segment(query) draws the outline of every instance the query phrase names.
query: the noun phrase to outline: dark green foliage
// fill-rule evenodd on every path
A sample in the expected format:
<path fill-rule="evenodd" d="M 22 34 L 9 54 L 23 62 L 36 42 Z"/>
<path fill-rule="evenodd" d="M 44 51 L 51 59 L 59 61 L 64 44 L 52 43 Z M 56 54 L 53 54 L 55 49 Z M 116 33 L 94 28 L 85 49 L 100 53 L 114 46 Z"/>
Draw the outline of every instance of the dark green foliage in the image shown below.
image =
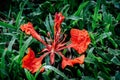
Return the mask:
<path fill-rule="evenodd" d="M 0 80 L 34 80 L 68 80 L 66 79 L 73 80 L 120 80 L 120 1 L 118 0 L 8 0 L 4 0 L 0 2 Z M 23 33 L 20 29 L 20 25 L 28 22 L 32 22 L 34 26 L 36 31 L 42 35 L 43 35 L 44 40 L 47 35 L 48 30 L 52 35 L 54 34 L 53 30 L 54 22 L 54 14 L 57 12 L 62 12 L 65 17 L 65 19 L 63 23 L 62 24 L 62 30 L 66 35 L 67 33 L 67 40 L 71 39 L 69 33 L 71 28 L 84 29 L 88 30 L 89 34 L 91 38 L 91 43 L 88 48 L 86 52 L 86 56 L 85 61 L 83 65 L 78 65 L 78 64 L 73 67 L 68 66 L 64 69 L 65 70 L 61 69 L 61 59 L 58 55 L 56 58 L 55 64 L 52 66 L 49 65 L 49 57 L 48 57 L 44 60 L 45 64 L 42 65 L 45 66 L 46 70 L 42 73 L 38 72 L 34 74 L 32 74 L 27 70 L 22 68 L 21 65 L 21 61 L 23 57 L 26 53 L 27 49 L 30 46 L 37 54 L 43 47 L 43 45 L 31 37 Z M 76 51 L 71 50 L 70 56 L 72 53 L 77 55 Z M 69 53 L 65 51 L 64 49 L 63 54 L 67 55 Z"/>

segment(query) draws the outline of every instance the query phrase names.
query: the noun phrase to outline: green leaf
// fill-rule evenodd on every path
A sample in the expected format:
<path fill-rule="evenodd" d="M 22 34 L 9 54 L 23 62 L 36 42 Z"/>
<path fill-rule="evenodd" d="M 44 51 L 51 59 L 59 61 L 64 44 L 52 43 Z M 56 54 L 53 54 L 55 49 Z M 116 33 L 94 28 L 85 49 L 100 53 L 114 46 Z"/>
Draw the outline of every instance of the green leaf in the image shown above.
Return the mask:
<path fill-rule="evenodd" d="M 90 63 L 95 64 L 96 58 L 94 54 L 93 53 L 94 48 L 90 48 L 92 49 L 89 49 L 87 57 L 85 58 L 85 62 L 88 63 Z"/>
<path fill-rule="evenodd" d="M 120 66 L 120 61 L 115 55 L 111 60 L 113 63 Z"/>
<path fill-rule="evenodd" d="M 15 26 L 18 28 L 20 24 L 21 20 L 21 18 L 23 11 L 25 5 L 27 4 L 28 0 L 26 0 L 26 1 L 21 3 L 20 10 L 16 18 L 16 21 Z"/>
<path fill-rule="evenodd" d="M 95 36 L 91 31 L 89 34 L 91 38 L 91 40 L 94 46 L 95 46 L 96 43 Z"/>
<path fill-rule="evenodd" d="M 52 33 L 54 30 L 54 22 L 52 18 L 52 16 L 49 12 L 49 22 L 51 29 Z"/>
<path fill-rule="evenodd" d="M 113 55 L 117 55 L 116 56 L 120 55 L 120 50 L 108 48 L 108 52 Z"/>
<path fill-rule="evenodd" d="M 108 36 L 109 41 L 110 41 L 115 48 L 118 48 L 118 45 L 112 37 Z"/>
<path fill-rule="evenodd" d="M 99 17 L 98 19 L 98 13 L 100 6 L 100 1 L 102 0 L 97 0 L 97 4 L 94 10 L 93 20 L 94 19 L 96 21 L 98 21 Z"/>
<path fill-rule="evenodd" d="M 19 45 L 19 49 L 21 49 L 23 40 L 23 32 L 20 33 Z"/>
<path fill-rule="evenodd" d="M 100 71 L 98 74 L 98 78 L 101 79 L 110 80 L 110 79 L 109 75 L 105 74 L 105 73 Z"/>
<path fill-rule="evenodd" d="M 10 24 L 3 22 L 0 21 L 0 26 L 5 27 L 5 28 L 16 29 L 16 27 Z"/>
<path fill-rule="evenodd" d="M 10 65 L 9 72 L 11 72 L 13 68 L 13 66 L 16 60 L 17 61 L 19 59 L 19 55 L 15 56 L 12 60 L 12 61 Z"/>
<path fill-rule="evenodd" d="M 92 24 L 92 28 L 93 32 L 94 30 L 97 26 L 97 22 L 99 19 L 99 14 L 98 14 L 100 6 L 100 1 L 102 0 L 97 0 L 97 4 L 94 10 L 94 15 L 92 17 L 93 19 Z"/>
<path fill-rule="evenodd" d="M 68 77 L 66 75 L 56 68 L 52 66 L 47 65 L 43 67 L 47 68 L 45 69 L 49 69 L 52 70 L 61 76 L 65 79 L 68 80 Z"/>
<path fill-rule="evenodd" d="M 9 43 L 8 47 L 8 51 L 12 51 L 12 47 L 15 42 L 16 38 L 15 39 L 14 35 Z"/>
<path fill-rule="evenodd" d="M 115 76 L 115 80 L 120 80 L 120 72 L 118 71 L 116 71 Z"/>
<path fill-rule="evenodd" d="M 4 78 L 6 77 L 10 78 L 9 77 L 7 70 L 5 57 L 7 53 L 7 47 L 2 54 L 1 60 L 0 63 L 0 69 L 1 75 L 0 76 L 2 79 L 2 80 L 6 79 Z"/>
<path fill-rule="evenodd" d="M 53 22 L 51 14 L 49 14 L 46 18 L 44 24 L 47 30 L 49 31 L 52 36 L 51 36 L 52 38 L 54 34 L 53 30 L 54 32 L 54 22 Z"/>
<path fill-rule="evenodd" d="M 6 48 L 3 53 L 1 59 L 0 68 L 4 69 L 5 71 L 5 57 L 7 52 L 7 48 Z"/>
<path fill-rule="evenodd" d="M 103 63 L 107 63 L 108 61 L 111 62 L 110 60 L 112 59 L 113 55 L 111 55 L 102 51 L 101 52 L 98 48 L 98 50 L 96 50 L 97 54 L 101 56 L 102 58 L 102 59 L 106 60 L 106 62 L 104 61 Z"/>
<path fill-rule="evenodd" d="M 105 32 L 109 32 L 109 30 L 110 24 L 107 24 L 105 28 Z"/>
<path fill-rule="evenodd" d="M 85 1 L 87 2 L 84 2 L 80 4 L 78 10 L 72 15 L 77 16 L 79 16 L 81 12 L 83 9 L 84 8 L 86 7 L 89 2 L 90 1 Z"/>
<path fill-rule="evenodd" d="M 83 18 L 76 16 L 73 15 L 68 17 L 65 19 L 76 20 L 83 20 Z"/>
<path fill-rule="evenodd" d="M 79 68 L 77 71 L 77 76 L 81 77 L 82 75 L 81 71 L 80 70 Z"/>
<path fill-rule="evenodd" d="M 29 46 L 32 39 L 31 35 L 25 42 L 21 49 L 20 48 L 19 57 L 19 61 L 21 61 L 21 59 L 24 55 L 25 51 L 28 47 Z"/>
<path fill-rule="evenodd" d="M 96 79 L 90 76 L 83 76 L 81 80 L 96 80 Z"/>
<path fill-rule="evenodd" d="M 120 21 L 120 13 L 118 14 L 116 19 L 119 21 Z"/>
<path fill-rule="evenodd" d="M 28 80 L 36 80 L 34 76 L 26 69 L 25 68 L 25 73 Z"/>
<path fill-rule="evenodd" d="M 47 77 L 50 75 L 45 72 L 41 74 L 43 75 L 42 76 L 44 80 L 51 80 L 50 77 Z"/>
<path fill-rule="evenodd" d="M 60 12 L 63 12 L 61 13 L 65 16 L 69 15 L 67 14 L 70 7 L 70 5 L 68 4 L 64 6 Z"/>
<path fill-rule="evenodd" d="M 96 43 L 110 36 L 111 35 L 113 34 L 111 32 L 107 32 L 105 33 L 101 33 L 103 34 L 99 35 L 98 40 L 97 38 Z"/>

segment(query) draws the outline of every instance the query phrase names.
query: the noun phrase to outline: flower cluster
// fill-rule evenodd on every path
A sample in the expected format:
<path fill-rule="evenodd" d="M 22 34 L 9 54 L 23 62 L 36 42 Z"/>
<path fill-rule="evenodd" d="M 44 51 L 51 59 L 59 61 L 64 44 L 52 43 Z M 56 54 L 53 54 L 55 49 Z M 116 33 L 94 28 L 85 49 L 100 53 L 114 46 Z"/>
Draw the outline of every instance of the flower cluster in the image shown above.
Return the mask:
<path fill-rule="evenodd" d="M 26 34 L 30 35 L 34 38 L 41 42 L 46 47 L 40 52 L 44 53 L 44 54 L 37 58 L 36 59 L 34 51 L 30 48 L 28 48 L 28 52 L 26 56 L 22 59 L 22 67 L 27 69 L 31 71 L 32 73 L 36 73 L 34 72 L 38 71 L 42 64 L 42 62 L 46 55 L 49 55 L 50 56 L 50 60 L 51 66 L 55 61 L 55 55 L 57 54 L 61 56 L 62 60 L 61 66 L 63 70 L 66 66 L 71 66 L 72 68 L 74 64 L 83 64 L 85 56 L 85 54 L 83 54 L 86 50 L 88 46 L 90 43 L 90 38 L 88 32 L 85 30 L 71 29 L 70 33 L 71 37 L 69 43 L 69 45 L 66 41 L 65 43 L 66 36 L 63 37 L 63 35 L 61 31 L 61 24 L 63 21 L 65 17 L 61 14 L 63 13 L 57 13 L 55 14 L 54 25 L 54 38 L 48 45 L 48 42 L 44 41 L 41 37 L 41 35 L 36 32 L 32 24 L 33 23 L 28 22 L 27 24 L 24 24 L 20 26 L 21 30 L 25 32 Z M 81 56 L 72 59 L 70 58 L 65 57 L 62 53 L 61 51 L 66 48 L 72 48 L 76 50 L 80 55 Z M 44 71 L 44 67 L 41 68 L 43 69 L 39 70 L 42 72 Z"/>

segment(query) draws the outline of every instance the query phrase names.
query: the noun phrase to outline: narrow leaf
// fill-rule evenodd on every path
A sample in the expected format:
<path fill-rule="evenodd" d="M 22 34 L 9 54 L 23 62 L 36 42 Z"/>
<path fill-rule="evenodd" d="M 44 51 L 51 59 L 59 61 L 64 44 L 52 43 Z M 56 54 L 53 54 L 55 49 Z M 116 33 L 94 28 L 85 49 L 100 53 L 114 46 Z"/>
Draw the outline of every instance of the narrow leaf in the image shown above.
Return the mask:
<path fill-rule="evenodd" d="M 16 38 L 13 36 L 10 42 L 9 41 L 8 51 L 11 51 L 12 49 L 12 47 L 15 42 Z"/>
<path fill-rule="evenodd" d="M 17 28 L 20 24 L 20 21 L 24 7 L 28 1 L 29 0 L 24 1 L 26 2 L 21 3 L 20 11 L 19 12 L 17 16 L 15 25 Z"/>
<path fill-rule="evenodd" d="M 25 68 L 25 73 L 28 80 L 35 80 L 34 76 L 26 69 Z"/>
<path fill-rule="evenodd" d="M 115 55 L 111 60 L 113 63 L 120 66 L 120 61 Z"/>
<path fill-rule="evenodd" d="M 21 49 L 20 48 L 19 59 L 20 61 L 21 59 L 24 55 L 25 51 L 28 47 L 29 46 L 32 39 L 32 37 L 29 37 L 25 42 Z"/>
<path fill-rule="evenodd" d="M 2 22 L 0 20 L 0 26 L 7 28 L 16 29 L 16 27 L 8 23 Z"/>
<path fill-rule="evenodd" d="M 49 69 L 54 71 L 55 72 L 60 75 L 67 80 L 68 80 L 68 77 L 66 75 L 56 68 L 48 65 L 47 65 L 43 67 L 47 68 L 45 69 Z"/>
<path fill-rule="evenodd" d="M 72 15 L 76 16 L 79 16 L 84 7 L 86 7 L 86 5 L 90 2 L 88 1 L 85 2 L 81 4 L 80 3 L 78 10 Z"/>

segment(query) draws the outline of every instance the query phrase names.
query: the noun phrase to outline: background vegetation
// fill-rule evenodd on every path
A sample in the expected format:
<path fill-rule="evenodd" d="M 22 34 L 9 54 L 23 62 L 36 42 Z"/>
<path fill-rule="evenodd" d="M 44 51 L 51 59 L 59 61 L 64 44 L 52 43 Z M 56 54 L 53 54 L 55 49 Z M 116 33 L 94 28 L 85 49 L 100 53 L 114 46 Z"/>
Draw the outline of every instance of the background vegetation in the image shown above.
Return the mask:
<path fill-rule="evenodd" d="M 120 80 L 120 1 L 118 0 L 64 0 L 12 0 L 5 0 L 0 2 L 0 79 L 3 80 L 58 80 L 64 80 L 68 79 L 75 80 L 109 80 Z M 28 47 L 30 46 L 36 53 L 41 50 L 43 46 L 36 40 L 29 36 L 23 33 L 20 29 L 20 25 L 29 21 L 33 23 L 37 32 L 38 32 L 44 36 L 46 36 L 46 34 L 49 30 L 52 34 L 54 30 L 52 30 L 54 23 L 53 24 L 54 14 L 57 12 L 62 12 L 65 17 L 65 19 L 63 23 L 62 24 L 62 31 L 66 33 L 68 37 L 68 41 L 70 37 L 69 32 L 71 28 L 85 29 L 88 30 L 89 34 L 91 38 L 91 43 L 88 48 L 86 52 L 86 56 L 85 61 L 83 65 L 76 65 L 73 67 L 66 67 L 63 71 L 59 66 L 61 65 L 58 65 L 61 60 L 60 58 L 57 58 L 54 66 L 50 66 L 49 63 L 49 57 L 45 59 L 45 64 L 44 64 L 46 69 L 45 72 L 41 73 L 38 72 L 34 74 L 32 74 L 27 70 L 22 68 L 21 65 L 21 60 L 25 54 Z M 73 50 L 72 49 L 72 53 L 76 54 L 77 53 Z"/>

